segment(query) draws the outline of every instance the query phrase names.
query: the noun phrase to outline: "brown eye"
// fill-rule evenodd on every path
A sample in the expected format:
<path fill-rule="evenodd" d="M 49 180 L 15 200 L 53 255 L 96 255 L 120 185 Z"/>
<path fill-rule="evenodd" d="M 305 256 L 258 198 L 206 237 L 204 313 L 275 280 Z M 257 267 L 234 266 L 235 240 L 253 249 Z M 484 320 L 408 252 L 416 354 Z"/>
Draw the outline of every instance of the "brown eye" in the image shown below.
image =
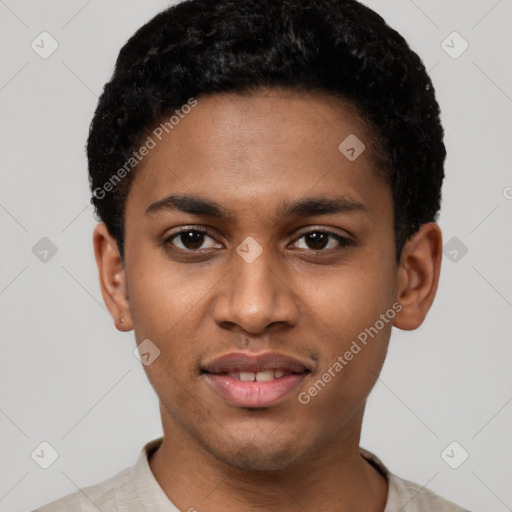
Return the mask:
<path fill-rule="evenodd" d="M 199 249 L 204 241 L 204 234 L 196 231 L 188 231 L 180 233 L 178 236 L 181 242 L 187 249 Z"/>
<path fill-rule="evenodd" d="M 205 231 L 198 229 L 184 229 L 172 235 L 165 240 L 164 242 L 184 251 L 193 251 L 201 249 L 206 249 L 215 247 L 215 240 Z M 208 239 L 211 241 L 209 246 L 204 247 L 203 245 L 208 243 Z"/>
<path fill-rule="evenodd" d="M 296 240 L 298 241 L 303 239 L 305 243 L 301 249 L 309 249 L 315 251 L 321 251 L 325 249 L 334 249 L 346 247 L 353 244 L 351 240 L 336 233 L 319 230 L 315 230 L 304 234 Z"/>
<path fill-rule="evenodd" d="M 306 243 L 309 248 L 317 250 L 322 249 L 327 245 L 329 237 L 326 233 L 320 232 L 311 232 L 305 236 Z"/>

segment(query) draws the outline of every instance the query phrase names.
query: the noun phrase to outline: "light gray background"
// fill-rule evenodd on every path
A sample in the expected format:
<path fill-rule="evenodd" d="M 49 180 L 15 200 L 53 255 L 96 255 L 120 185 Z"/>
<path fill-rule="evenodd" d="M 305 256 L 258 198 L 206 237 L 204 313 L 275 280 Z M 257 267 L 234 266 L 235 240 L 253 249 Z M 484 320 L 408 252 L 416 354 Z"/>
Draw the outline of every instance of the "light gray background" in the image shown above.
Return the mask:
<path fill-rule="evenodd" d="M 84 144 L 98 95 L 109 78 L 120 47 L 136 29 L 167 5 L 168 1 L 0 0 L 1 52 L 0 99 L 2 184 L 0 194 L 0 217 L 3 247 L 0 271 L 0 297 L 2 342 L 0 408 L 0 511 L 25 511 L 103 479 L 134 463 L 142 444 L 161 434 L 157 400 L 133 351 L 134 335 L 117 332 L 102 303 L 90 239 L 95 223 L 90 205 Z M 365 2 L 384 16 L 388 23 L 402 33 L 430 70 L 443 114 L 448 154 L 441 224 L 446 242 L 456 236 L 469 250 L 454 263 L 445 255 L 437 301 L 423 326 L 415 333 L 395 331 L 382 375 L 369 399 L 361 444 L 381 457 L 392 472 L 419 483 L 474 511 L 511 511 L 512 497 L 511 273 L 512 235 L 510 224 L 512 205 L 511 146 L 512 73 L 510 68 L 512 0 L 377 0 Z M 45 440 L 57 450 L 59 457 L 46 471 L 34 462 L 30 454 Z M 30 46 L 42 31 L 48 31 L 60 45 L 48 59 L 42 59 Z M 469 43 L 469 48 L 455 60 L 444 51 L 440 43 L 455 30 Z M 450 468 L 440 454 L 454 440 L 470 454 L 458 469 Z M 33 255 L 32 246 L 47 236 L 59 250 L 46 264 Z M 456 449 L 451 460 L 461 457 Z"/>

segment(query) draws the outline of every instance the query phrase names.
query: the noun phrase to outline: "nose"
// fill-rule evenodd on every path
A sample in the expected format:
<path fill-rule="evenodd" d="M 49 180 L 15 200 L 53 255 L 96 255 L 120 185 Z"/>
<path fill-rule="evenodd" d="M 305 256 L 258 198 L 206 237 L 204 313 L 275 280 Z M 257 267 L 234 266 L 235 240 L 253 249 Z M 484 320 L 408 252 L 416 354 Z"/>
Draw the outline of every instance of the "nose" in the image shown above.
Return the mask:
<path fill-rule="evenodd" d="M 221 290 L 214 304 L 213 316 L 216 323 L 224 329 L 231 329 L 238 328 L 250 334 L 257 334 L 262 333 L 273 325 L 292 326 L 297 324 L 300 311 L 298 302 L 292 290 L 293 286 L 290 282 L 286 283 L 286 272 L 278 269 L 276 262 L 265 249 L 255 260 L 249 263 L 237 254 L 233 255 L 233 268 L 224 278 L 221 285 Z"/>

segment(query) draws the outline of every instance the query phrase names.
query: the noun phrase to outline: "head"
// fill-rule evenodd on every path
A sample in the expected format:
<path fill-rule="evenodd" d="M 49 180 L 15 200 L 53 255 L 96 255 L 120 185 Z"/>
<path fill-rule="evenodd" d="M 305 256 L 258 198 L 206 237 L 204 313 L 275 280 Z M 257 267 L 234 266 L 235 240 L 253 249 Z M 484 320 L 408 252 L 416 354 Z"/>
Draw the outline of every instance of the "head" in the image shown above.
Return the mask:
<path fill-rule="evenodd" d="M 148 339 L 161 352 L 145 369 L 159 397 L 164 424 L 227 464 L 250 469 L 279 469 L 300 461 L 337 439 L 357 436 L 366 400 L 384 361 L 392 326 L 412 330 L 422 324 L 436 292 L 441 255 L 441 235 L 435 221 L 439 209 L 445 150 L 434 88 L 419 57 L 381 17 L 355 0 L 189 0 L 165 10 L 140 29 L 122 48 L 111 80 L 106 85 L 93 119 L 87 147 L 93 203 L 100 221 L 93 235 L 103 297 L 120 330 L 134 329 L 138 344 Z M 207 368 L 216 358 L 237 351 L 252 353 L 275 351 L 300 361 L 305 373 L 295 391 L 268 407 L 240 407 L 226 401 L 210 383 Z"/>

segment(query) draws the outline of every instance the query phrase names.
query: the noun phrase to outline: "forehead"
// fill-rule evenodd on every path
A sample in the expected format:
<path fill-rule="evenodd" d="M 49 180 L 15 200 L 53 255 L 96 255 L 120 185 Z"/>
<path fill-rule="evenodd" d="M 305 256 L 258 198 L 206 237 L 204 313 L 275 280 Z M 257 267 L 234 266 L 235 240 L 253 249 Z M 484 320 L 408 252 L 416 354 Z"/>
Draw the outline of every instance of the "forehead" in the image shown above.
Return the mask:
<path fill-rule="evenodd" d="M 389 187 L 377 176 L 371 132 L 367 124 L 350 104 L 328 95 L 264 89 L 248 94 L 223 93 L 197 97 L 197 105 L 174 119 L 173 125 L 150 134 L 156 145 L 138 166 L 128 199 L 127 210 L 134 208 L 141 211 L 168 195 L 178 193 L 213 198 L 227 209 L 233 208 L 251 210 L 253 202 L 280 203 L 293 197 L 341 194 L 354 202 L 375 202 L 380 194 L 390 195 Z"/>

